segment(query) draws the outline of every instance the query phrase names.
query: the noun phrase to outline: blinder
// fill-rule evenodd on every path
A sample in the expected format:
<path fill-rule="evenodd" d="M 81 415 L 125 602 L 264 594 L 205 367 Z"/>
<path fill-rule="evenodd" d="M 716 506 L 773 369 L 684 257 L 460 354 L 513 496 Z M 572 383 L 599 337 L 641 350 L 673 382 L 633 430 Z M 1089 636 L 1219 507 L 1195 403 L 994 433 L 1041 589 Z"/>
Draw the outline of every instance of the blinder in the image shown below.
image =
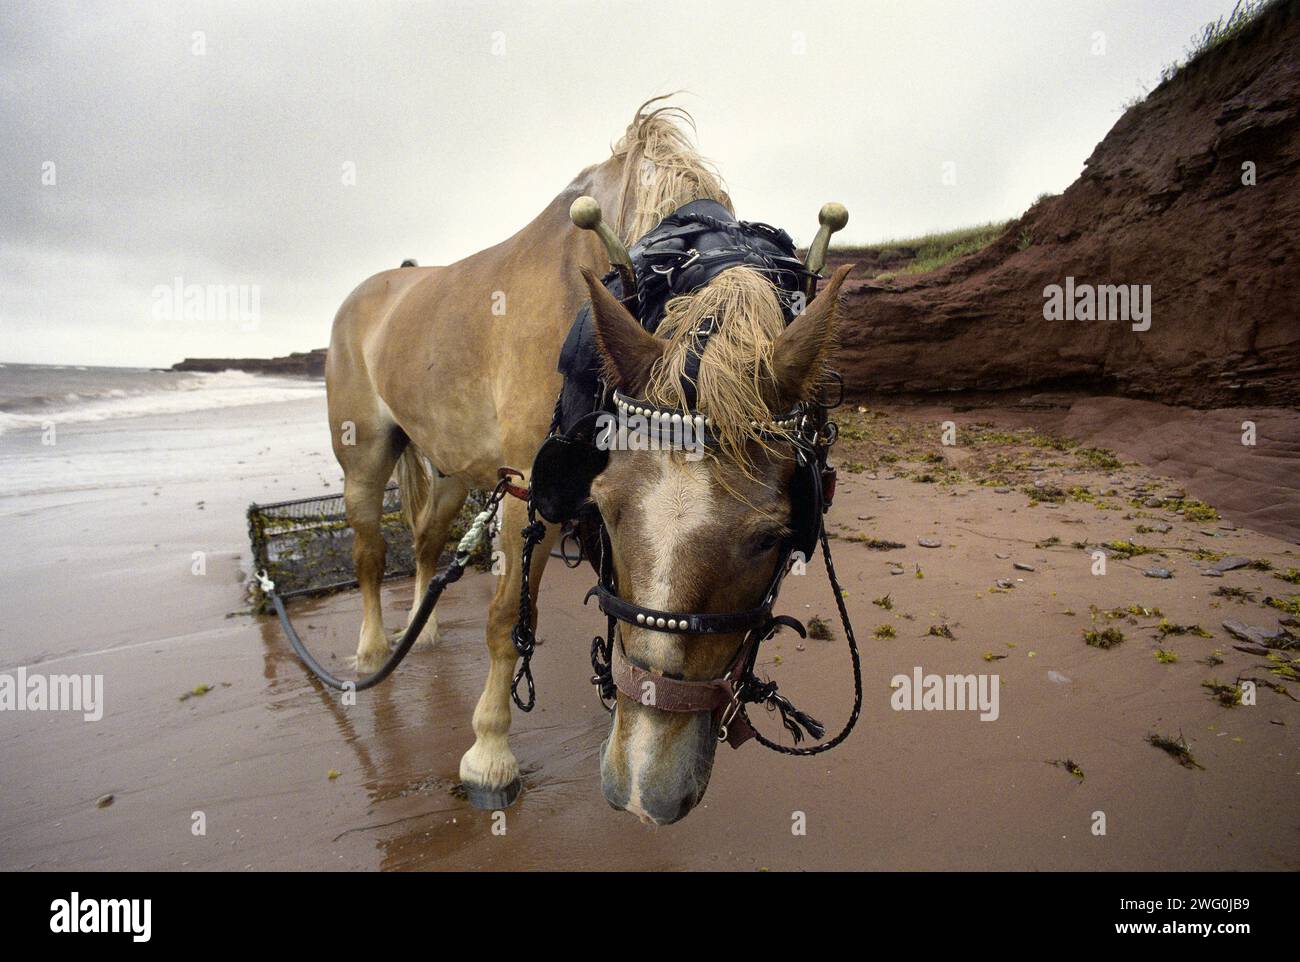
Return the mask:
<path fill-rule="evenodd" d="M 548 522 L 560 524 L 575 518 L 589 499 L 591 483 L 606 467 L 610 453 L 595 443 L 602 411 L 595 411 L 582 418 L 567 433 L 550 435 L 539 449 L 535 457 L 531 474 L 531 491 L 538 513 Z"/>

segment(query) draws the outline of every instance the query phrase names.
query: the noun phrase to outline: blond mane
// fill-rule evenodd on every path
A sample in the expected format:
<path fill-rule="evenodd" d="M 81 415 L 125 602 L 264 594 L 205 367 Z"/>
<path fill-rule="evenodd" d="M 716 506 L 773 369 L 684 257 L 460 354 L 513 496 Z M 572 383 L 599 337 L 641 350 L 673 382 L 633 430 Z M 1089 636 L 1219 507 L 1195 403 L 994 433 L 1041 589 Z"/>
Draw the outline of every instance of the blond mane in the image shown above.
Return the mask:
<path fill-rule="evenodd" d="M 775 341 L 785 328 L 785 318 L 773 284 L 755 269 L 735 266 L 722 272 L 698 292 L 669 300 L 656 334 L 670 342 L 663 356 L 655 365 L 645 392 L 646 400 L 661 406 L 689 410 L 681 385 L 691 333 L 709 316 L 717 320 L 717 329 L 702 356 L 696 386 L 696 409 L 708 416 L 721 453 L 733 460 L 747 476 L 753 477 L 753 449 L 773 450 L 770 437 L 752 423 L 770 421 L 777 396 L 772 360 Z M 644 103 L 612 152 L 624 163 L 619 210 L 629 212 L 619 232 L 629 246 L 679 207 L 696 199 L 713 199 L 735 213 L 720 176 L 711 163 L 699 155 L 686 129 L 695 127 L 688 112 L 674 105 L 647 109 L 661 97 Z"/>
<path fill-rule="evenodd" d="M 622 181 L 618 204 L 620 215 L 619 234 L 628 247 L 659 223 L 664 217 L 690 201 L 704 199 L 716 200 L 734 214 L 729 196 L 715 167 L 698 153 L 687 131 L 695 128 L 689 112 L 675 106 L 648 107 L 665 97 L 656 97 L 639 106 L 633 121 L 613 149 L 613 156 L 622 162 Z"/>

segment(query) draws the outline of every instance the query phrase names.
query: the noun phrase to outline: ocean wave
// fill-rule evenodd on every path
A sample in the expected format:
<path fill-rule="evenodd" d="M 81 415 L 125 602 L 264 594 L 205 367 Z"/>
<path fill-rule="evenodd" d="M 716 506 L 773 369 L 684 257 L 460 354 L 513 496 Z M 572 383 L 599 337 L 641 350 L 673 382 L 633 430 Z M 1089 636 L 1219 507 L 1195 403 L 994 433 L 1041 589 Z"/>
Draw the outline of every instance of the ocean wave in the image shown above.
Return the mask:
<path fill-rule="evenodd" d="M 0 434 L 17 430 L 40 428 L 48 424 L 76 424 L 125 418 L 184 414 L 208 409 L 279 403 L 318 396 L 324 392 L 323 382 L 252 374 L 228 369 L 221 372 L 188 375 L 166 384 L 128 390 L 118 387 L 107 387 L 23 398 L 22 410 L 0 411 Z"/>

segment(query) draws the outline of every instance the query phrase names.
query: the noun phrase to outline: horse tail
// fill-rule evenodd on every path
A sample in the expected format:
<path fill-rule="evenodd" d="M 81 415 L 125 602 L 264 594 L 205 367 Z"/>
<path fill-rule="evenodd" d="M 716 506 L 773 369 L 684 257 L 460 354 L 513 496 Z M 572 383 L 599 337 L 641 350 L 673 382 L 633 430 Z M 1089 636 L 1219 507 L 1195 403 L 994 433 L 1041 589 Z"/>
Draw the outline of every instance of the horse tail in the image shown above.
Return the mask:
<path fill-rule="evenodd" d="M 396 470 L 400 494 L 402 519 L 414 531 L 417 520 L 421 515 L 429 498 L 431 482 L 430 467 L 414 444 L 408 443 L 399 458 Z"/>

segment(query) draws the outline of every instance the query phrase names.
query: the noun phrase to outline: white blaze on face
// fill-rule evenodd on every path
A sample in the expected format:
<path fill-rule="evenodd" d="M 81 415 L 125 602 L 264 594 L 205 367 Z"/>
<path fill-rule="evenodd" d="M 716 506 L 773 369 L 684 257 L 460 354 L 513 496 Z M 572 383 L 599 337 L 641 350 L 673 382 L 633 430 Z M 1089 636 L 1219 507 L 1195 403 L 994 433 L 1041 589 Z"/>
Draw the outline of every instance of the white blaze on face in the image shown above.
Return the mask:
<path fill-rule="evenodd" d="M 645 540 L 651 548 L 642 606 L 660 610 L 674 610 L 673 591 L 676 561 L 707 526 L 713 507 L 711 479 L 706 462 L 658 458 L 660 476 L 648 486 L 642 506 Z M 631 777 L 627 810 L 646 819 L 640 801 L 640 786 L 643 773 L 655 750 L 664 748 L 655 731 L 651 712 L 638 711 L 631 714 L 625 749 Z M 685 654 L 679 636 L 636 628 L 643 660 L 659 672 L 681 672 Z"/>

